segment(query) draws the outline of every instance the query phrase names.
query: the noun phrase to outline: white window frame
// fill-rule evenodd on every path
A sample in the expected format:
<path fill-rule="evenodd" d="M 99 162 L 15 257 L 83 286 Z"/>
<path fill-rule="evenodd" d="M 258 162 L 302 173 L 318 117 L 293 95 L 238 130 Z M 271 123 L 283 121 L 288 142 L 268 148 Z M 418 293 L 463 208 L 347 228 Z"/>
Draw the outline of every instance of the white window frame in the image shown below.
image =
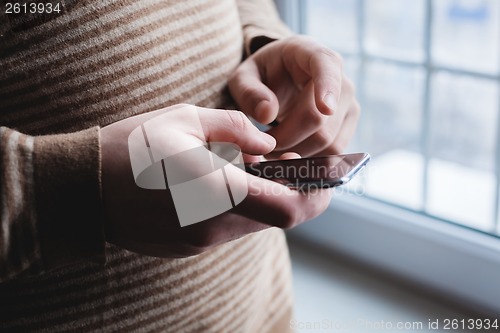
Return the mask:
<path fill-rule="evenodd" d="M 333 199 L 330 207 L 318 218 L 290 232 L 292 236 L 306 239 L 333 251 L 343 253 L 369 265 L 378 268 L 415 284 L 476 312 L 494 316 L 500 314 L 500 239 L 494 236 L 371 199 L 345 195 Z M 299 17 L 303 4 L 301 0 L 276 0 L 277 7 L 285 22 L 296 32 L 303 31 Z M 429 81 L 426 85 L 426 104 L 428 105 Z M 432 1 L 427 0 L 428 11 Z"/>

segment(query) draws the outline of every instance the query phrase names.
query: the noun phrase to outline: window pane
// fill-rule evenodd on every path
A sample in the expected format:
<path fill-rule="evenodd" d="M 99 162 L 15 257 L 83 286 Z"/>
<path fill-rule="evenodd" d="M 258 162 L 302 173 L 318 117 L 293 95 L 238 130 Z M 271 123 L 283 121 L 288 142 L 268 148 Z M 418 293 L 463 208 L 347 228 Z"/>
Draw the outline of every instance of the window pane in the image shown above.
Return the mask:
<path fill-rule="evenodd" d="M 305 18 L 305 33 L 313 36 L 319 41 L 338 51 L 350 53 L 355 53 L 358 49 L 358 38 L 356 14 L 357 0 L 308 0 L 304 2 L 307 15 Z"/>
<path fill-rule="evenodd" d="M 371 197 L 431 214 L 451 221 L 487 231 L 493 231 L 497 183 L 496 154 L 500 83 L 498 79 L 487 80 L 475 75 L 453 74 L 445 69 L 435 72 L 441 67 L 493 75 L 500 75 L 500 0 L 415 0 L 411 1 L 393 0 L 303 0 L 306 8 L 305 32 L 313 35 L 327 45 L 345 55 L 346 71 L 359 87 L 362 115 L 355 137 L 347 151 L 368 151 L 374 157 L 364 177 L 357 177 L 350 187 L 358 192 L 357 185 L 363 185 L 363 191 Z M 425 77 L 430 74 L 429 101 L 430 128 L 424 128 L 423 120 Z M 428 23 L 431 27 L 430 50 L 425 49 L 425 33 Z M 431 66 L 421 64 L 429 50 Z M 421 151 L 423 141 L 429 141 L 428 151 Z M 424 170 L 427 166 L 427 183 L 424 184 Z M 432 4 L 430 17 L 427 9 L 428 1 Z M 364 31 L 358 32 L 359 22 L 363 23 Z M 404 60 L 407 65 L 392 60 Z M 358 45 L 361 36 L 362 45 Z"/>
<path fill-rule="evenodd" d="M 432 51 L 433 61 L 442 65 L 489 73 L 498 73 L 500 65 L 500 1 L 496 0 L 433 0 L 433 6 L 434 18 L 433 22 Z"/>
<path fill-rule="evenodd" d="M 359 83 L 355 80 L 357 80 L 359 75 L 359 58 L 357 57 L 344 57 L 344 61 L 343 68 L 344 74 L 352 80 L 356 85 Z"/>
<path fill-rule="evenodd" d="M 423 43 L 424 31 L 425 4 L 424 0 L 400 1 L 402 0 L 380 0 L 376 1 L 365 1 L 366 8 L 364 17 L 365 23 L 365 44 L 367 52 L 376 55 L 402 59 L 407 60 L 422 61 L 424 57 Z"/>
<path fill-rule="evenodd" d="M 366 108 L 363 116 L 367 119 L 368 124 L 363 135 L 365 142 L 374 154 L 378 155 L 394 149 L 402 149 L 414 151 L 419 151 L 419 146 L 421 131 L 423 89 L 423 82 L 424 76 L 421 68 L 410 68 L 376 62 L 369 62 L 366 67 L 364 87 Z"/>
<path fill-rule="evenodd" d="M 369 152 L 374 156 L 366 178 L 366 190 L 369 195 L 401 205 L 420 210 L 422 203 L 423 163 L 420 150 L 420 141 L 422 125 L 423 72 L 421 68 L 408 68 L 395 65 L 389 65 L 377 62 L 372 62 L 367 64 L 364 85 L 365 95 L 363 117 L 363 124 L 360 129 L 363 149 Z"/>
<path fill-rule="evenodd" d="M 432 80 L 431 127 L 428 190 L 428 210 L 432 214 L 478 228 L 487 230 L 492 228 L 494 207 L 495 188 L 494 163 L 498 106 L 498 84 L 493 81 L 477 79 L 465 76 L 454 75 L 447 73 L 437 73 Z"/>

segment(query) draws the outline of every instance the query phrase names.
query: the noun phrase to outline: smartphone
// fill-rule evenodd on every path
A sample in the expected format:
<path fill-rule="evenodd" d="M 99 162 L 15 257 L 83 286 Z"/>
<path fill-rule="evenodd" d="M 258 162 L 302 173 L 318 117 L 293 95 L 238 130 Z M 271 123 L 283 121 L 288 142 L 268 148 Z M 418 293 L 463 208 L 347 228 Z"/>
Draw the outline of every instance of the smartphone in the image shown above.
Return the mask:
<path fill-rule="evenodd" d="M 306 190 L 314 188 L 329 188 L 347 184 L 370 160 L 370 155 L 367 153 L 349 153 L 351 154 L 334 155 L 284 160 L 277 160 L 260 162 L 246 163 L 245 168 L 248 173 L 263 178 L 278 182 L 291 188 Z"/>

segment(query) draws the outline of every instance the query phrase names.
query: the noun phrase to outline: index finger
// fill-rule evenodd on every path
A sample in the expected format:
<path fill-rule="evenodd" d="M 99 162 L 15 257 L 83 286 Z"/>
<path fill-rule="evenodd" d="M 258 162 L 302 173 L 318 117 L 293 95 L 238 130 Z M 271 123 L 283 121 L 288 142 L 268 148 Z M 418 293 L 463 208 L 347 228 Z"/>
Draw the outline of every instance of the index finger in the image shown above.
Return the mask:
<path fill-rule="evenodd" d="M 326 115 L 333 115 L 338 106 L 340 98 L 342 81 L 343 63 L 341 56 L 335 52 L 310 40 L 303 38 L 292 45 L 294 49 L 289 52 L 285 52 L 285 55 L 289 55 L 294 58 L 289 60 L 295 61 L 298 66 L 311 77 L 314 84 L 315 103 L 320 112 Z"/>

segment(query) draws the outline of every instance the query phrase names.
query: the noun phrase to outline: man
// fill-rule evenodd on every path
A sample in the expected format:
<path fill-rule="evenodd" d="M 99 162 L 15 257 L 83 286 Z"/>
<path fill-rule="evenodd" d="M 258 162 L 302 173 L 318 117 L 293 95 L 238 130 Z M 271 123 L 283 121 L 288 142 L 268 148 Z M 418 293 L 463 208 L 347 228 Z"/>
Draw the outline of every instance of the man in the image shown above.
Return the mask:
<path fill-rule="evenodd" d="M 305 195 L 264 180 L 249 177 L 249 196 L 233 210 L 191 226 L 179 227 L 169 191 L 147 191 L 134 185 L 126 140 L 131 131 L 153 117 L 164 115 L 157 138 L 174 145 L 197 140 L 235 142 L 246 154 L 278 156 L 289 151 L 306 156 L 339 153 L 353 134 L 360 111 L 350 83 L 343 76 L 339 55 L 304 37 L 294 36 L 282 25 L 270 0 L 249 1 L 217 0 L 171 1 L 68 0 L 60 3 L 60 12 L 0 14 L 0 126 L 1 185 L 0 282 L 0 331 L 89 331 L 232 332 L 288 332 L 292 309 L 289 260 L 283 233 L 279 228 L 290 228 L 321 213 L 329 202 L 329 192 L 319 191 Z M 266 133 L 259 133 L 240 112 L 222 110 L 231 106 L 231 97 L 245 114 L 266 125 L 275 120 L 280 124 Z M 184 115 L 186 108 L 197 113 L 203 130 L 194 131 Z M 253 191 L 270 187 L 280 191 Z"/>

